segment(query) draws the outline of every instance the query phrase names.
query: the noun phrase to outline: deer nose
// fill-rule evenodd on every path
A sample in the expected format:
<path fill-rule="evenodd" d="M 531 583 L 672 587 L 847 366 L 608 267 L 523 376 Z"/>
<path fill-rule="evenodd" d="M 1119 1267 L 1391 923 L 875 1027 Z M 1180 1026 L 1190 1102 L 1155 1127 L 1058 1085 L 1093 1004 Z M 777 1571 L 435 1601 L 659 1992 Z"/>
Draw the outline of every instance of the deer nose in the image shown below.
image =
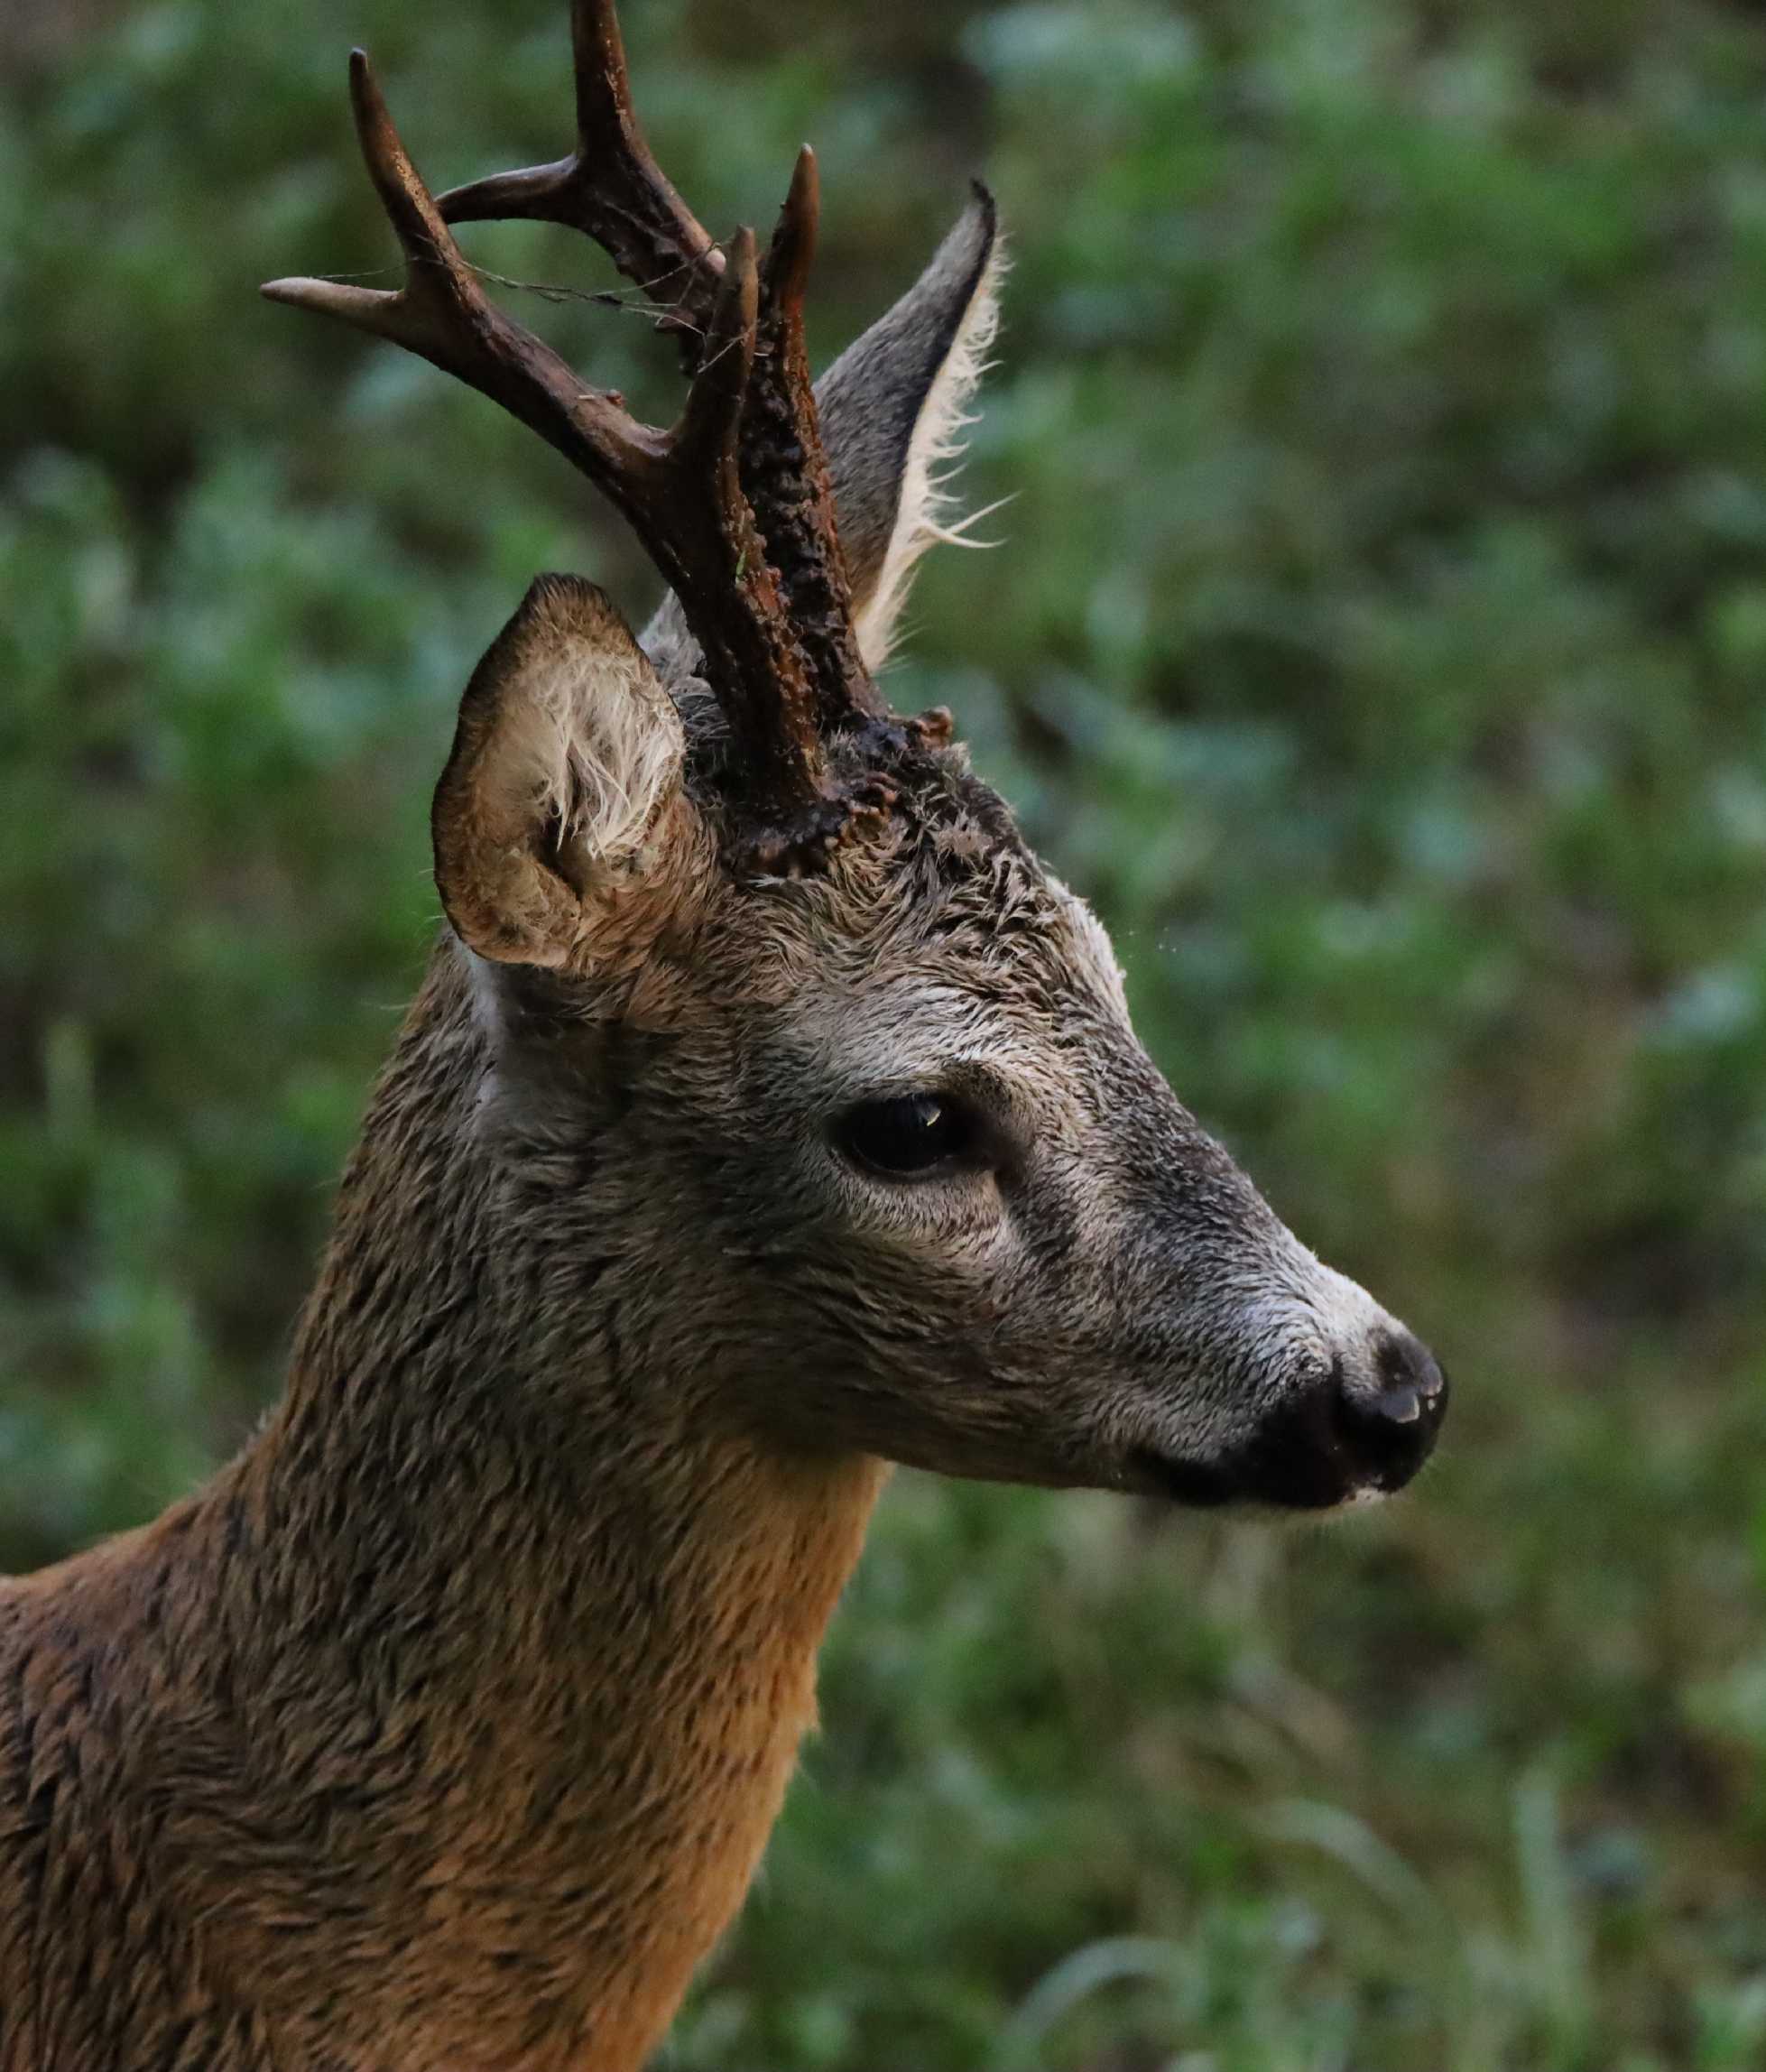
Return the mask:
<path fill-rule="evenodd" d="M 1432 1449 L 1446 1411 L 1449 1391 L 1446 1374 L 1428 1346 L 1402 1327 L 1382 1333 L 1373 1348 L 1374 1388 L 1343 1383 L 1335 1410 L 1338 1438 L 1373 1486 L 1390 1492 L 1401 1486 L 1411 1478 Z"/>

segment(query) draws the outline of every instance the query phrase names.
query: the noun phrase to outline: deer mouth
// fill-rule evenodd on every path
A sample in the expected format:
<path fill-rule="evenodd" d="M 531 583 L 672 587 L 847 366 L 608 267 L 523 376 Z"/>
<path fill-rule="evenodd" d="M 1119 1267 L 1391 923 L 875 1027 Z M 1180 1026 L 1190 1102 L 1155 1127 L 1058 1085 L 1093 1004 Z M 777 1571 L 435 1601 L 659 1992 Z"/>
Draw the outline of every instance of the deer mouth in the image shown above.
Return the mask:
<path fill-rule="evenodd" d="M 1189 1459 L 1142 1447 L 1131 1457 L 1141 1486 L 1187 1506 L 1210 1508 L 1240 1502 L 1314 1512 L 1390 1494 L 1408 1485 L 1432 1452 L 1447 1410 L 1450 1386 L 1439 1364 L 1420 1343 L 1406 1333 L 1384 1335 L 1375 1350 L 1373 1387 L 1345 1384 L 1339 1361 L 1327 1379 L 1271 1412 L 1246 1443 L 1209 1458 Z"/>

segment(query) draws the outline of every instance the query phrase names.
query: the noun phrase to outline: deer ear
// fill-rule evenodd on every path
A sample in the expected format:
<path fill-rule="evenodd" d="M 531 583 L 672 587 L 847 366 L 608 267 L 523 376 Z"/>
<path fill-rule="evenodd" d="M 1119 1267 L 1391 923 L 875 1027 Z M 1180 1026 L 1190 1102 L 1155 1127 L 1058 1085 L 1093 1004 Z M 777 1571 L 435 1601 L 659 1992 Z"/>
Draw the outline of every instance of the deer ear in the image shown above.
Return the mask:
<path fill-rule="evenodd" d="M 948 472 L 963 448 L 967 412 L 998 324 L 997 291 L 1005 266 L 993 196 L 977 182 L 974 198 L 913 287 L 837 358 L 816 385 L 818 421 L 831 474 L 842 551 L 854 598 L 860 646 L 867 665 L 876 670 L 888 657 L 916 564 L 930 544 L 961 538 L 961 523 L 953 524 Z M 698 667 L 697 652 L 677 598 L 669 595 L 646 629 L 643 644 L 670 678 Z"/>
<path fill-rule="evenodd" d="M 858 617 L 857 631 L 865 661 L 874 669 L 886 660 L 919 558 L 938 540 L 956 538 L 947 471 L 963 448 L 969 408 L 998 324 L 997 292 L 1004 264 L 993 196 L 977 182 L 974 198 L 911 290 L 841 355 L 817 385 L 818 416 L 832 476 L 841 541 Z"/>
<path fill-rule="evenodd" d="M 448 917 L 463 943 L 490 960 L 586 972 L 605 968 L 653 937 L 680 873 L 664 866 L 699 848 L 698 818 L 681 789 L 685 735 L 676 708 L 618 612 L 596 587 L 574 577 L 551 575 L 538 578 L 476 668 L 463 698 L 453 750 L 434 797 L 432 824 L 437 883 Z"/>

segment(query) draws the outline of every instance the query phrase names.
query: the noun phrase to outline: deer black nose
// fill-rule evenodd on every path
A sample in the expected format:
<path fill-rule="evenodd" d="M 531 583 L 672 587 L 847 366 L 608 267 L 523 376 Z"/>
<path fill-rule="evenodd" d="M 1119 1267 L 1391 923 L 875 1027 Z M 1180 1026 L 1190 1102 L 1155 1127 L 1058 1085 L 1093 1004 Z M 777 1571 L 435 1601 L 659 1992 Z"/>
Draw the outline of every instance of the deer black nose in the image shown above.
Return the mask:
<path fill-rule="evenodd" d="M 1431 1451 L 1447 1408 L 1448 1386 L 1443 1369 L 1425 1345 L 1406 1329 L 1383 1332 L 1373 1349 L 1374 1384 L 1345 1379 L 1339 1392 L 1335 1416 L 1339 1438 L 1373 1487 L 1390 1491 L 1407 1484 Z"/>

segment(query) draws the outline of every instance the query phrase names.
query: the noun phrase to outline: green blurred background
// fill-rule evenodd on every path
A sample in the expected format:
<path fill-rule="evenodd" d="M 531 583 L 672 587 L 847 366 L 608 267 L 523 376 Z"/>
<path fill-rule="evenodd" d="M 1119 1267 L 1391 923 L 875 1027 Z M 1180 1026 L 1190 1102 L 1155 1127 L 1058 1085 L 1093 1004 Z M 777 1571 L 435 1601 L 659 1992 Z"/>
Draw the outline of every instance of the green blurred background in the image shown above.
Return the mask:
<path fill-rule="evenodd" d="M 828 1651 L 825 1721 L 743 1925 L 699 1985 L 669 2058 L 690 2071 L 1713 2072 L 1766 2061 L 1766 18 L 1735 0 L 1196 0 L 1194 5 L 628 0 L 627 39 L 658 151 L 713 226 L 770 220 L 799 139 L 818 142 L 828 196 L 813 339 L 823 357 L 906 283 L 981 169 L 999 189 L 1017 261 L 970 496 L 1013 494 L 999 552 L 938 556 L 921 581 L 895 703 L 948 702 L 1036 839 L 1115 927 L 1140 1025 L 1186 1099 L 1232 1142 L 1294 1226 L 1431 1338 L 1459 1383 L 1439 1466 L 1400 1504 L 1319 1531 L 901 1477 Z M 589 569 L 642 610 L 651 588 L 628 544 L 539 442 L 424 366 L 256 301 L 263 276 L 384 266 L 391 252 L 347 130 L 343 51 L 368 41 L 418 160 L 439 184 L 566 147 L 564 0 L 310 0 L 305 6 L 4 0 L 0 23 L 0 1566 L 33 1565 L 152 1512 L 236 1443 L 271 1394 L 342 1156 L 435 922 L 425 812 L 467 668 L 539 567 Z M 517 310 L 658 418 L 673 402 L 671 359 L 635 315 L 511 291 Z M 606 285 L 607 270 L 570 238 L 519 227 L 473 233 L 474 255 L 519 280 Z"/>

